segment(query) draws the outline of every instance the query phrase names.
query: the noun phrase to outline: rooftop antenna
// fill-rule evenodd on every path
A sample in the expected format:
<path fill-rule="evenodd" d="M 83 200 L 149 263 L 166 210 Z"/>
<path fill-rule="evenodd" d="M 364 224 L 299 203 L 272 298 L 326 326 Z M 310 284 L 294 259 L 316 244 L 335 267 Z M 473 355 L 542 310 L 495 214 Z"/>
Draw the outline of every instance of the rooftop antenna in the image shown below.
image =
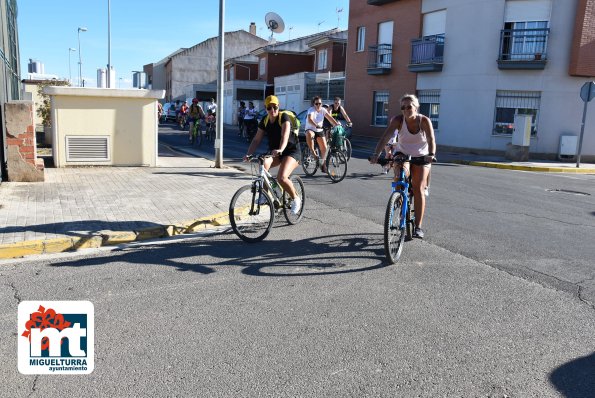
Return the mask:
<path fill-rule="evenodd" d="M 291 38 L 291 32 L 294 27 L 292 26 L 290 27 L 289 27 L 288 31 L 289 35 L 288 36 L 288 40 L 292 39 Z"/>
<path fill-rule="evenodd" d="M 337 16 L 337 28 L 340 28 L 340 16 L 343 11 L 343 8 L 338 8 L 337 6 L 336 10 Z"/>
<path fill-rule="evenodd" d="M 268 12 L 265 16 L 265 23 L 267 27 L 271 31 L 271 35 L 269 41 L 272 43 L 274 43 L 273 33 L 281 33 L 284 31 L 285 25 L 281 17 L 277 14 L 273 12 Z"/>
<path fill-rule="evenodd" d="M 318 24 L 318 32 L 320 32 L 320 25 L 324 23 L 326 21 L 320 21 L 322 22 L 318 22 L 317 26 Z"/>

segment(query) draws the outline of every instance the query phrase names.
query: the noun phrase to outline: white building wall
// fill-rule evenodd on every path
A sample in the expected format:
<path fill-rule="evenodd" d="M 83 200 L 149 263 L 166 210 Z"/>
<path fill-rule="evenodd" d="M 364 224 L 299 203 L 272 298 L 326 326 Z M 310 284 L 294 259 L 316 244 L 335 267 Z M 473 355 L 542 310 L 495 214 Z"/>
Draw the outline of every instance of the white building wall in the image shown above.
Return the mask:
<path fill-rule="evenodd" d="M 547 63 L 544 70 L 499 70 L 497 62 L 499 52 L 500 32 L 504 27 L 505 0 L 423 0 L 422 13 L 446 9 L 444 64 L 442 72 L 418 73 L 417 90 L 440 89 L 440 106 L 438 144 L 459 147 L 498 150 L 505 150 L 507 144 L 511 142 L 511 135 L 492 135 L 497 90 L 532 91 L 541 91 L 541 100 L 536 137 L 531 138 L 530 152 L 556 154 L 558 150 L 560 134 L 579 134 L 583 107 L 579 94 L 580 88 L 588 79 L 569 76 L 568 71 L 577 0 L 554 1 L 550 21 L 550 32 L 547 49 Z M 595 109 L 588 115 L 582 154 L 595 155 Z"/>

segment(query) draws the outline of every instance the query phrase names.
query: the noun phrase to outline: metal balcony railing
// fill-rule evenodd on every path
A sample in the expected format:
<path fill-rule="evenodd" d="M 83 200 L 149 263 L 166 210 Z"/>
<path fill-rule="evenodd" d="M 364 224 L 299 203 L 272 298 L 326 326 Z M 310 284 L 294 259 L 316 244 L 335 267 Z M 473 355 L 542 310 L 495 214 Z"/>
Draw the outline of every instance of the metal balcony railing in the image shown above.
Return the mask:
<path fill-rule="evenodd" d="M 411 58 L 408 70 L 416 72 L 433 71 L 438 71 L 442 70 L 444 47 L 444 34 L 437 35 L 427 36 L 421 38 L 412 40 L 411 43 Z"/>
<path fill-rule="evenodd" d="M 502 69 L 543 69 L 547 59 L 547 47 L 550 28 L 542 28 L 540 29 L 502 29 L 500 37 L 500 48 L 498 60 L 499 67 Z"/>
<path fill-rule="evenodd" d="M 379 44 L 370 46 L 368 51 L 369 55 L 368 62 L 368 74 L 384 74 L 389 73 L 392 67 L 392 44 Z"/>

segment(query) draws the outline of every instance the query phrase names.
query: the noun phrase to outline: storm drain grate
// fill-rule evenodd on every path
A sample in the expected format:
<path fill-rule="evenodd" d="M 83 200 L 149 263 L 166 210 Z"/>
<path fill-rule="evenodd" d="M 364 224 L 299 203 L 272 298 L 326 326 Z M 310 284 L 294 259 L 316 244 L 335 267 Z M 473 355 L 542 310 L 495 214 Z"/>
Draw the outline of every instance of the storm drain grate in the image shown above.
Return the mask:
<path fill-rule="evenodd" d="M 571 190 L 561 189 L 551 188 L 553 189 L 546 189 L 546 191 L 551 192 L 558 193 L 562 193 L 575 195 L 584 196 L 590 196 L 590 194 L 589 193 Z"/>

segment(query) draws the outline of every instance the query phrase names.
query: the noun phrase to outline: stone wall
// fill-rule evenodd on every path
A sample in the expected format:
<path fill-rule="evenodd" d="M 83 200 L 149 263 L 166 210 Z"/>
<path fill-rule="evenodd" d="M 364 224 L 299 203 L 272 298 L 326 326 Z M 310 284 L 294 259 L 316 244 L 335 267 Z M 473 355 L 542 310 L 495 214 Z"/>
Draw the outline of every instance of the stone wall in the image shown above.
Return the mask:
<path fill-rule="evenodd" d="M 7 151 L 7 158 L 8 180 L 11 182 L 31 182 L 44 181 L 44 171 L 43 160 L 37 157 L 37 153 L 32 101 L 12 101 L 5 104 L 4 108 L 6 125 Z"/>

